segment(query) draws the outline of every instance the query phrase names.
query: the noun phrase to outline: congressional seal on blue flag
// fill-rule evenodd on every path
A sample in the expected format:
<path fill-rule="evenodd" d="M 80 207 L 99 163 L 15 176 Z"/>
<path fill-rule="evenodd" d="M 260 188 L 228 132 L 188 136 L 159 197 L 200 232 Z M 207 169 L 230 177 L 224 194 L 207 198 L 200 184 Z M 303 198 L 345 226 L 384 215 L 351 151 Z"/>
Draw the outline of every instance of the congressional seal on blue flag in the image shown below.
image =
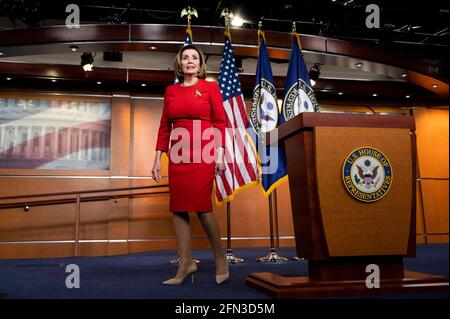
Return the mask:
<path fill-rule="evenodd" d="M 309 73 L 302 54 L 301 49 L 300 40 L 297 33 L 293 32 L 293 43 L 287 77 L 280 119 L 280 123 L 284 123 L 286 121 L 303 112 L 316 112 L 318 104 L 311 86 L 310 83 Z"/>

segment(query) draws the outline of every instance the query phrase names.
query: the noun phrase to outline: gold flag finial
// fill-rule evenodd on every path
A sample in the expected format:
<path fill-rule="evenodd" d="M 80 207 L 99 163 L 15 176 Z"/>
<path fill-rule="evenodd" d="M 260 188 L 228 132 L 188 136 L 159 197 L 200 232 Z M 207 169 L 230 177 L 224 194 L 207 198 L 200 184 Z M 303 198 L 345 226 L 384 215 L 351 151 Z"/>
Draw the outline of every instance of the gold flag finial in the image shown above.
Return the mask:
<path fill-rule="evenodd" d="M 189 6 L 188 6 L 182 10 L 181 13 L 181 17 L 187 16 L 188 26 L 189 29 L 190 27 L 191 21 L 191 17 L 193 16 L 197 18 L 198 18 L 198 14 L 196 9 Z"/>
<path fill-rule="evenodd" d="M 261 19 L 258 23 L 258 30 L 261 31 L 262 27 L 262 21 Z"/>
<path fill-rule="evenodd" d="M 228 33 L 229 33 L 230 26 L 233 18 L 234 16 L 233 12 L 227 8 L 224 8 L 222 11 L 220 16 L 223 17 L 224 17 L 225 23 L 226 28 Z"/>
<path fill-rule="evenodd" d="M 296 31 L 296 23 L 294 20 L 292 23 L 292 32 L 295 33 Z"/>

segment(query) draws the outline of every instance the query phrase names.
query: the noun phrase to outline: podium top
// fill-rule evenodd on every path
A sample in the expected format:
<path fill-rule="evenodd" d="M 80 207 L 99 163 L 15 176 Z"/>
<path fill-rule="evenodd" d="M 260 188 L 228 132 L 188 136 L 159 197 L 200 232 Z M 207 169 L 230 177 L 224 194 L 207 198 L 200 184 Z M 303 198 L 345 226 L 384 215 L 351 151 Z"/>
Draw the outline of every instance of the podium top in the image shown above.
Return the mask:
<path fill-rule="evenodd" d="M 278 127 L 278 140 L 283 140 L 295 134 L 303 131 L 310 130 L 315 127 L 356 127 L 379 128 L 394 128 L 415 130 L 415 124 L 414 117 L 409 115 L 382 115 L 360 114 L 337 114 L 310 112 L 306 112 L 298 115 Z M 269 132 L 267 135 L 267 141 L 271 141 Z"/>

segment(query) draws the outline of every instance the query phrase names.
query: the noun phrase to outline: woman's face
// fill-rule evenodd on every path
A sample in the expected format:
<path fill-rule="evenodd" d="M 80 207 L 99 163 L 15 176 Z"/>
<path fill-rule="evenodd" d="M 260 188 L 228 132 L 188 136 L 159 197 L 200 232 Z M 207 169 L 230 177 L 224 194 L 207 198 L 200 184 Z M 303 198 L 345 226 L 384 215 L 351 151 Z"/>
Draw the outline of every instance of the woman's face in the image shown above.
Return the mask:
<path fill-rule="evenodd" d="M 192 75 L 196 76 L 197 75 L 200 68 L 200 56 L 198 52 L 196 50 L 192 49 L 187 49 L 182 53 L 181 60 L 181 64 L 184 76 L 185 75 Z"/>

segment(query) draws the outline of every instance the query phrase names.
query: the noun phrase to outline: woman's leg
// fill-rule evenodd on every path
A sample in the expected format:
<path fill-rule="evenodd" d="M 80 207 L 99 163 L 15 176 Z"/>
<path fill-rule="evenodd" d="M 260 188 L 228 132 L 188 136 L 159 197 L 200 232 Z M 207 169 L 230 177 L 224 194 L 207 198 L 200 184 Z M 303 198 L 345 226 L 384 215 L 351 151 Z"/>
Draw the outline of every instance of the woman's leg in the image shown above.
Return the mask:
<path fill-rule="evenodd" d="M 216 270 L 216 275 L 222 275 L 228 273 L 228 263 L 221 245 L 221 239 L 220 230 L 215 214 L 211 212 L 203 213 L 205 212 L 197 212 L 199 218 L 211 245 L 213 252 L 215 260 Z"/>
<path fill-rule="evenodd" d="M 173 212 L 173 218 L 174 226 L 177 240 L 177 244 L 179 253 L 179 266 L 178 271 L 176 277 L 183 277 L 187 272 L 189 268 L 193 262 L 191 244 L 191 230 L 189 216 L 188 212 Z"/>

